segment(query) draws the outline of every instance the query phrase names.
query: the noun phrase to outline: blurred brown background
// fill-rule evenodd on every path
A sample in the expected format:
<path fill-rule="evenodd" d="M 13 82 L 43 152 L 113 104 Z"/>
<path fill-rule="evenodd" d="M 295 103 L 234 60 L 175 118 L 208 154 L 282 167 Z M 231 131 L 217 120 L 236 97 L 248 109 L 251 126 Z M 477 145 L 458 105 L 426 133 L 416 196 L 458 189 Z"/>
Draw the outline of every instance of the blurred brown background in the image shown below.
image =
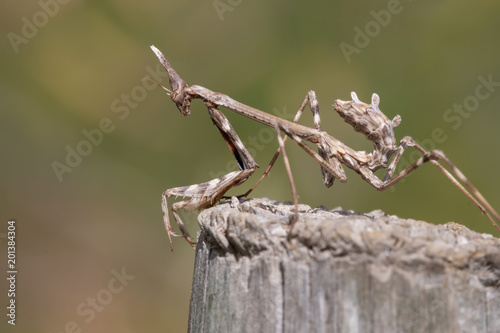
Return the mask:
<path fill-rule="evenodd" d="M 0 13 L 1 39 L 0 186 L 0 238 L 2 275 L 6 275 L 6 244 L 7 220 L 17 221 L 17 326 L 9 326 L 3 313 L 0 328 L 18 332 L 64 332 L 68 327 L 86 332 L 179 332 L 186 331 L 194 252 L 183 240 L 175 240 L 175 253 L 171 253 L 162 220 L 160 194 L 167 188 L 203 182 L 232 169 L 232 157 L 201 102 L 194 101 L 191 116 L 183 117 L 162 89 L 146 89 L 142 79 L 147 76 L 168 84 L 149 45 L 157 45 L 188 84 L 199 84 L 271 113 L 277 110 L 291 119 L 309 89 L 317 92 L 324 129 L 358 150 L 371 150 L 370 144 L 332 111 L 334 99 L 348 100 L 353 89 L 364 102 L 376 91 L 381 97 L 381 109 L 391 118 L 400 113 L 402 122 L 395 132 L 399 139 L 408 134 L 429 147 L 435 144 L 455 162 L 496 208 L 500 209 L 498 184 L 500 99 L 499 45 L 498 41 L 500 2 L 408 1 L 366 1 L 362 2 L 290 1 L 76 1 L 48 0 L 24 2 L 4 1 Z M 489 221 L 433 166 L 423 167 L 393 190 L 379 192 L 348 170 L 349 183 L 324 188 L 318 165 L 295 145 L 287 144 L 301 203 L 351 209 L 361 212 L 382 209 L 390 214 L 438 223 L 457 221 L 477 231 L 496 234 Z M 262 168 L 247 183 L 229 193 L 240 194 L 256 181 L 278 146 L 266 127 L 225 111 Z M 253 194 L 283 201 L 292 199 L 281 158 L 268 178 Z M 192 233 L 197 232 L 196 214 L 185 214 L 185 221 Z M 0 280 L 1 307 L 7 306 L 7 283 Z M 69 149 L 83 152 L 77 157 L 67 158 Z M 309 111 L 300 122 L 312 125 Z M 408 151 L 407 162 L 415 158 Z"/>

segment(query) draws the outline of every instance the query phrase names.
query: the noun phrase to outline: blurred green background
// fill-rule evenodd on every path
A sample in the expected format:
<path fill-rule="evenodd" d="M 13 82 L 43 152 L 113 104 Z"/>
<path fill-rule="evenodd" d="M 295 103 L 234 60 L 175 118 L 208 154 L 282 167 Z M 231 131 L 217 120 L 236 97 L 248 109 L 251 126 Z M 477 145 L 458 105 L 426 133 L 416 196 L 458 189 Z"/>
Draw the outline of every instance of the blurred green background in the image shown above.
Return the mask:
<path fill-rule="evenodd" d="M 443 150 L 498 209 L 499 125 L 500 84 L 481 85 L 481 79 L 500 83 L 499 60 L 500 3 L 495 1 L 473 2 L 433 1 L 211 1 L 62 1 L 50 0 L 17 2 L 11 0 L 2 2 L 1 18 L 0 143 L 0 215 L 1 267 L 5 270 L 7 220 L 17 221 L 17 332 L 64 332 L 68 327 L 86 332 L 179 332 L 186 331 L 194 252 L 184 241 L 176 239 L 172 254 L 162 220 L 160 197 L 164 189 L 203 182 L 232 170 L 233 158 L 200 101 L 193 102 L 191 116 L 183 118 L 163 90 L 141 81 L 147 76 L 168 85 L 162 71 L 148 45 L 157 45 L 188 84 L 199 84 L 270 113 L 279 111 L 291 119 L 309 89 L 316 90 L 325 130 L 358 150 L 371 150 L 371 145 L 331 110 L 335 99 L 349 100 L 353 89 L 364 102 L 376 91 L 381 97 L 381 109 L 390 119 L 399 113 L 403 121 L 396 131 L 398 140 L 407 135 Z M 337 183 L 330 189 L 323 187 L 319 166 L 296 146 L 288 143 L 288 151 L 302 204 L 367 212 L 379 208 L 390 214 L 437 223 L 455 221 L 475 230 L 497 235 L 489 221 L 434 166 L 425 166 L 395 188 L 381 193 L 347 170 L 348 184 Z M 266 127 L 239 116 L 225 112 L 262 167 L 252 179 L 229 194 L 240 194 L 257 180 L 278 145 Z M 266 196 L 279 201 L 292 200 L 281 158 L 266 181 L 252 195 L 256 197 Z M 195 213 L 182 215 L 193 234 L 198 230 Z M 2 305 L 6 306 L 8 287 L 4 278 L 0 281 Z M 87 156 L 73 157 L 67 164 L 68 149 L 80 150 Z M 94 133 L 95 144 L 89 145 L 85 133 Z M 300 122 L 313 124 L 309 111 Z M 0 329 L 10 328 L 3 313 Z M 128 277 L 122 283 L 114 277 L 120 272 Z M 440 131 L 438 143 L 431 133 Z M 100 125 L 107 133 L 95 134 Z"/>

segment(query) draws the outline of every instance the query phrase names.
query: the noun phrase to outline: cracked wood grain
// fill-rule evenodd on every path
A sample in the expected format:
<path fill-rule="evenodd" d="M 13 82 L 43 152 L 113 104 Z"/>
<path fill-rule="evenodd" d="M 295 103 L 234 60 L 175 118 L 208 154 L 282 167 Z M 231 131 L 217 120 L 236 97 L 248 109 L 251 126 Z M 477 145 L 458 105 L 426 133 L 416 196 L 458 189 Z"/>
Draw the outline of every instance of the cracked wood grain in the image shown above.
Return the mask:
<path fill-rule="evenodd" d="M 189 332 L 500 332 L 500 240 L 490 235 L 477 233 L 453 222 L 439 225 L 387 215 L 380 210 L 361 215 L 351 211 L 315 209 L 299 204 L 300 219 L 296 224 L 288 241 L 289 218 L 295 207 L 266 199 L 234 200 L 202 211 L 199 217 L 201 232 L 197 246 L 190 311 Z"/>

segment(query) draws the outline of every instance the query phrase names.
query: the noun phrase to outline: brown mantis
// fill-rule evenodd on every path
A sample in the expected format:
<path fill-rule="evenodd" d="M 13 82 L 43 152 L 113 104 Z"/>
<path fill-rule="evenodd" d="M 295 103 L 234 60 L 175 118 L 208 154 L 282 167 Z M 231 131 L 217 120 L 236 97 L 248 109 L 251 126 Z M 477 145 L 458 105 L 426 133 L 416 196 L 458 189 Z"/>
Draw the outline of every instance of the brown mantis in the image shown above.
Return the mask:
<path fill-rule="evenodd" d="M 224 94 L 215 92 L 198 85 L 188 86 L 175 71 L 162 53 L 156 47 L 150 46 L 168 73 L 171 89 L 164 88 L 184 116 L 190 115 L 191 99 L 201 99 L 208 109 L 209 115 L 225 140 L 237 161 L 240 169 L 205 183 L 167 189 L 162 195 L 162 206 L 164 221 L 172 249 L 172 237 L 183 237 L 193 247 L 195 243 L 191 238 L 177 212 L 179 210 L 201 210 L 215 205 L 228 190 L 243 183 L 254 173 L 258 166 L 227 119 L 217 107 L 223 107 L 246 117 L 275 129 L 279 147 L 271 162 L 261 177 L 251 189 L 239 197 L 246 197 L 267 175 L 281 152 L 290 182 L 295 205 L 295 214 L 291 220 L 290 231 L 298 218 L 298 197 L 284 145 L 288 137 L 296 143 L 320 165 L 324 183 L 329 188 L 337 178 L 340 182 L 346 182 L 347 178 L 342 164 L 358 173 L 364 180 L 377 189 L 382 191 L 396 184 L 426 162 L 430 162 L 446 175 L 490 220 L 499 231 L 500 216 L 481 194 L 455 165 L 439 150 L 427 151 L 408 135 L 397 144 L 393 129 L 400 124 L 401 119 L 399 115 L 390 120 L 379 109 L 380 100 L 378 94 L 373 94 L 370 104 L 362 103 L 355 93 L 351 93 L 352 101 L 336 100 L 333 106 L 340 116 L 358 132 L 362 133 L 375 146 L 372 152 L 356 151 L 322 130 L 318 103 L 314 91 L 308 91 L 293 121 L 283 119 L 241 103 Z M 395 170 L 404 151 L 412 146 L 423 154 L 418 160 L 395 175 Z M 182 234 L 174 233 L 171 223 L 167 198 L 173 196 L 183 196 L 191 199 L 173 203 L 171 211 Z M 313 115 L 314 128 L 301 125 L 297 123 L 308 103 Z M 388 170 L 381 180 L 374 172 L 382 168 Z M 438 162 L 440 161 L 448 166 L 455 176 Z M 316 145 L 318 150 L 314 151 L 306 142 Z M 281 132 L 286 136 L 281 138 Z"/>

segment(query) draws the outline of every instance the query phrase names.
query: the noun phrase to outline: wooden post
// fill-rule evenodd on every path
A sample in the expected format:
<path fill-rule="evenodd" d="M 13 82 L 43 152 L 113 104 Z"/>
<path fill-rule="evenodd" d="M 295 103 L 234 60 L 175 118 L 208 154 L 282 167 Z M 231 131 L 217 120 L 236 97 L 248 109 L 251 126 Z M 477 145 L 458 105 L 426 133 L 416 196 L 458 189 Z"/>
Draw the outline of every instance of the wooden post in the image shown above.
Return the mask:
<path fill-rule="evenodd" d="M 338 210 L 312 209 L 304 204 L 299 206 L 300 218 L 291 234 L 291 239 L 287 241 L 288 219 L 293 211 L 293 205 L 285 205 L 266 199 L 253 199 L 239 202 L 235 198 L 231 201 L 203 211 L 199 217 L 202 230 L 198 241 L 190 309 L 189 332 L 500 332 L 500 240 L 490 235 L 479 234 L 455 223 L 437 225 L 385 215 L 382 211 L 360 214 Z"/>

